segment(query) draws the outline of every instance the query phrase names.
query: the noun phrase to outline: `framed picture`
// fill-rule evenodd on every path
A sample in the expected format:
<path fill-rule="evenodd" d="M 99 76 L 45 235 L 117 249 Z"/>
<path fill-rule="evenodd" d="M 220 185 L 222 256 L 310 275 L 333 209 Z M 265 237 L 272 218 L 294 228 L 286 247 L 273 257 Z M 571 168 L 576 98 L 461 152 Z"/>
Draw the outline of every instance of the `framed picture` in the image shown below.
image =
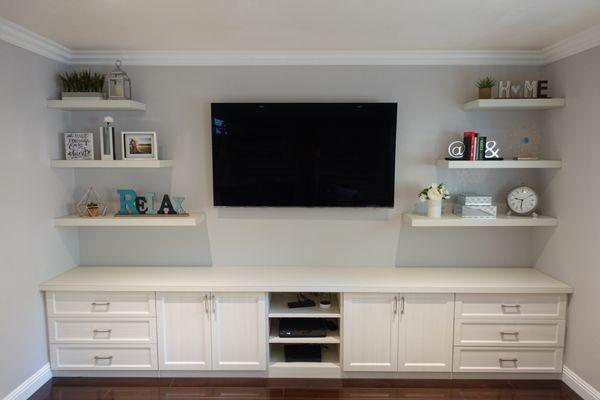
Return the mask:
<path fill-rule="evenodd" d="M 65 147 L 65 160 L 94 160 L 93 133 L 64 133 Z"/>
<path fill-rule="evenodd" d="M 156 132 L 122 132 L 122 156 L 123 160 L 138 160 L 145 159 L 158 160 L 158 155 Z"/>

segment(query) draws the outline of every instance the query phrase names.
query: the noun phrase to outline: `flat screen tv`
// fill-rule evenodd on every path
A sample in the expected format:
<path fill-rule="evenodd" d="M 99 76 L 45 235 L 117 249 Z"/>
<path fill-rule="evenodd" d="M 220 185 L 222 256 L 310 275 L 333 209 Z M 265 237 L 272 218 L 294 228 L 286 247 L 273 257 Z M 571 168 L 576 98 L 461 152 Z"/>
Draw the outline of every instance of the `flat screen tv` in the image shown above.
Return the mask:
<path fill-rule="evenodd" d="M 397 111 L 397 103 L 212 103 L 213 200 L 215 206 L 252 207 L 394 207 L 395 146 Z"/>

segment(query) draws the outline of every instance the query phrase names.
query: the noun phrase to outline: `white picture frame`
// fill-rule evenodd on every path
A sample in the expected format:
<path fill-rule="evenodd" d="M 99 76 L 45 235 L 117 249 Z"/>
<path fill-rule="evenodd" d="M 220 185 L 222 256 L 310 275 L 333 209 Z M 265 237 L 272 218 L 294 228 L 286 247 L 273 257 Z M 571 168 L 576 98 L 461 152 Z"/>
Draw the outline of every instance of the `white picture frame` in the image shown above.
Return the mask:
<path fill-rule="evenodd" d="M 66 160 L 94 160 L 94 154 L 93 133 L 88 132 L 84 133 L 76 133 L 71 132 L 67 133 L 64 133 L 65 157 Z"/>
<path fill-rule="evenodd" d="M 121 132 L 121 136 L 122 160 L 158 160 L 158 153 L 157 136 L 156 132 Z"/>

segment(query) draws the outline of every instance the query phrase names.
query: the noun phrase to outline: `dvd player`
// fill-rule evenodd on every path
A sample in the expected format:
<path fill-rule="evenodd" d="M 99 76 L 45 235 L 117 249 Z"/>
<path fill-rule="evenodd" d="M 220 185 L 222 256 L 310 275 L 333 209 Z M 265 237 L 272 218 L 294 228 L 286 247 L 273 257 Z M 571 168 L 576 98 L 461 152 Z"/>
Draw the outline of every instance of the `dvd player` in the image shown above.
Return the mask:
<path fill-rule="evenodd" d="M 279 320 L 279 337 L 283 338 L 290 337 L 327 337 L 327 326 L 324 320 L 319 318 L 283 318 Z"/>

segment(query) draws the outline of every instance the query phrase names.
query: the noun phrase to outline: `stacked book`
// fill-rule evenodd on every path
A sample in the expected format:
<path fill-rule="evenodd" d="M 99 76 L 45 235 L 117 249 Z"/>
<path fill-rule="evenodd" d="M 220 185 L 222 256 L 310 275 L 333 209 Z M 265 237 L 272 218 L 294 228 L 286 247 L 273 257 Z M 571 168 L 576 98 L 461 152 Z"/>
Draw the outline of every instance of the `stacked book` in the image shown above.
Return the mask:
<path fill-rule="evenodd" d="M 463 218 L 478 219 L 495 219 L 497 214 L 497 208 L 492 201 L 492 196 L 467 193 L 456 195 L 456 201 L 453 212 L 457 215 Z"/>

